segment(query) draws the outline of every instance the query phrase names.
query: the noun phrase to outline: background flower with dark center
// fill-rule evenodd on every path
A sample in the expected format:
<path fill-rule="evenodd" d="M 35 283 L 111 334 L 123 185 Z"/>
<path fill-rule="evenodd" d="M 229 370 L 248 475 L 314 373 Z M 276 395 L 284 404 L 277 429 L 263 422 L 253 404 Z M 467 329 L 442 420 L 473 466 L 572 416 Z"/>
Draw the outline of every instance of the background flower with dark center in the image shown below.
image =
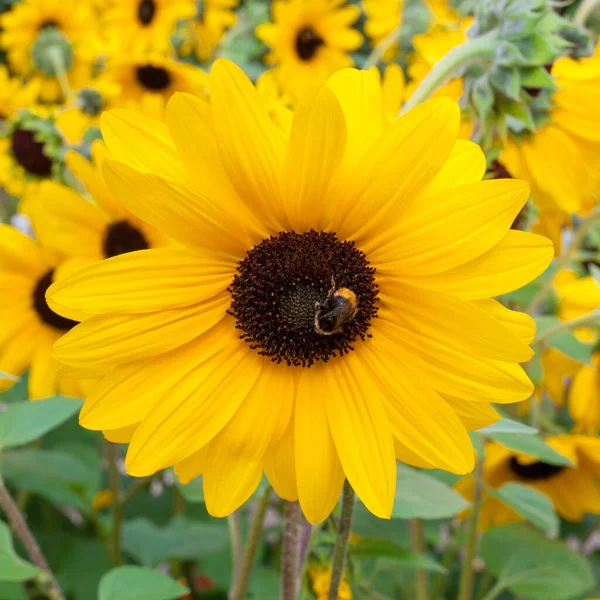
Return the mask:
<path fill-rule="evenodd" d="M 21 111 L 16 115 L 7 121 L 0 137 L 0 183 L 9 193 L 23 201 L 20 206 L 20 211 L 26 211 L 26 197 L 34 197 L 41 181 L 52 179 L 61 180 L 63 173 L 64 140 L 53 119 L 39 116 L 30 111 Z"/>
<path fill-rule="evenodd" d="M 515 482 L 532 487 L 547 496 L 552 502 L 558 514 L 568 521 L 579 522 L 583 519 L 586 513 L 600 514 L 600 488 L 597 483 L 600 472 L 600 439 L 585 436 L 564 434 L 545 439 L 546 443 L 559 453 L 570 459 L 574 466 L 563 466 L 546 463 L 535 457 L 513 451 L 495 442 L 486 443 L 483 476 L 485 484 L 495 489 L 509 482 Z M 484 501 L 480 517 L 479 529 L 484 530 L 492 526 L 514 521 L 523 520 L 516 512 L 495 498 L 487 497 Z M 473 479 L 469 475 L 454 487 L 468 499 L 472 498 L 473 490 Z"/>
<path fill-rule="evenodd" d="M 24 0 L 14 4 L 10 11 L 0 16 L 0 47 L 6 51 L 9 65 L 14 72 L 26 76 L 35 76 L 41 83 L 40 98 L 45 102 L 53 102 L 65 97 L 55 73 L 56 68 L 49 52 L 56 52 L 57 59 L 73 84 L 78 84 L 91 74 L 90 67 L 102 50 L 101 39 L 98 30 L 98 21 L 94 16 L 89 3 L 78 0 Z"/>
<path fill-rule="evenodd" d="M 169 103 L 165 125 L 122 111 L 105 114 L 102 130 L 111 155 L 103 170 L 108 186 L 130 211 L 180 242 L 185 248 L 149 250 L 112 258 L 82 270 L 47 292 L 51 307 L 70 319 L 94 313 L 55 346 L 55 356 L 64 364 L 106 376 L 83 408 L 79 422 L 91 429 L 135 428 L 125 463 L 131 475 L 148 475 L 173 464 L 184 483 L 202 472 L 207 509 L 215 516 L 230 514 L 255 491 L 264 470 L 280 497 L 299 501 L 310 522 L 323 521 L 337 503 L 345 476 L 372 513 L 389 518 L 394 498 L 396 459 L 465 474 L 473 468 L 474 453 L 466 430 L 499 419 L 487 401 L 514 402 L 530 396 L 533 387 L 518 363 L 530 359 L 533 320 L 489 298 L 520 286 L 545 270 L 553 253 L 548 239 L 508 229 L 529 195 L 528 185 L 516 180 L 482 181 L 486 160 L 475 144 L 457 140 L 459 108 L 447 98 L 430 101 L 385 127 L 379 83 L 374 73 L 345 70 L 335 75 L 312 100 L 296 112 L 289 138 L 277 128 L 253 86 L 237 66 L 219 59 L 210 74 L 211 102 L 179 93 Z M 333 325 L 317 317 L 316 303 L 326 304 L 338 288 L 351 288 L 357 310 Z"/>
<path fill-rule="evenodd" d="M 177 91 L 185 92 L 204 97 L 208 96 L 208 76 L 199 68 L 167 58 L 156 56 L 133 55 L 117 57 L 110 61 L 106 72 L 100 79 L 120 87 L 120 93 L 113 98 L 113 106 L 132 109 L 159 119 L 163 118 L 167 100 Z"/>
<path fill-rule="evenodd" d="M 351 27 L 359 17 L 360 9 L 356 6 L 346 6 L 344 0 L 274 0 L 271 9 L 273 22 L 260 25 L 256 30 L 256 35 L 271 49 L 265 59 L 267 64 L 276 66 L 278 77 L 285 91 L 301 94 L 307 88 L 324 83 L 331 74 L 340 69 L 354 65 L 348 52 L 355 50 L 362 44 L 362 35 Z"/>
<path fill-rule="evenodd" d="M 114 196 L 107 187 L 102 177 L 101 168 L 106 156 L 106 149 L 101 141 L 96 141 L 92 146 L 92 163 L 73 150 L 68 152 L 67 159 L 68 167 L 81 183 L 90 200 L 73 188 L 54 182 L 46 182 L 41 185 L 35 199 L 30 202 L 30 214 L 34 231 L 46 248 L 50 248 L 67 258 L 65 268 L 72 270 L 108 258 L 129 252 L 164 246 L 167 241 L 164 235 L 128 211 Z"/>
<path fill-rule="evenodd" d="M 26 235 L 7 225 L 0 225 L 0 319 L 2 326 L 0 333 L 0 371 L 19 378 L 30 367 L 28 384 L 29 398 L 33 400 L 49 397 L 57 393 L 74 397 L 83 397 L 89 386 L 89 382 L 73 380 L 62 377 L 58 371 L 59 365 L 51 355 L 52 346 L 61 336 L 75 326 L 76 322 L 54 313 L 48 306 L 45 299 L 46 290 L 55 280 L 61 264 L 60 256 L 42 247 Z"/>
<path fill-rule="evenodd" d="M 120 0 L 111 4 L 104 13 L 104 24 L 106 28 L 106 34 L 112 49 L 111 53 L 143 53 L 147 52 L 166 53 L 171 49 L 170 37 L 178 20 L 194 17 L 196 10 L 196 3 L 192 0 Z"/>

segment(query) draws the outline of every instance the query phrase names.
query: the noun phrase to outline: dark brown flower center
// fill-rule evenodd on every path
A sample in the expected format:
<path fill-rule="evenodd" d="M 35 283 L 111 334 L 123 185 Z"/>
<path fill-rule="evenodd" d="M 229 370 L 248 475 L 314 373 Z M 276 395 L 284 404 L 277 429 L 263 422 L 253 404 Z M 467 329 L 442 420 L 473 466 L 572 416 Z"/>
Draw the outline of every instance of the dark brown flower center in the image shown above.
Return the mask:
<path fill-rule="evenodd" d="M 136 77 L 138 81 L 142 86 L 151 91 L 162 91 L 170 86 L 172 79 L 170 73 L 165 68 L 147 64 L 149 65 L 138 66 L 136 69 Z"/>
<path fill-rule="evenodd" d="M 551 464 L 539 461 L 527 464 L 520 463 L 517 457 L 512 456 L 509 463 L 509 466 L 513 473 L 525 481 L 541 481 L 551 479 L 563 471 L 565 467 Z"/>
<path fill-rule="evenodd" d="M 47 304 L 45 296 L 47 290 L 53 282 L 54 271 L 50 270 L 42 277 L 38 281 L 34 289 L 33 296 L 33 307 L 41 320 L 48 325 L 62 331 L 68 331 L 79 323 L 63 317 L 54 312 Z"/>
<path fill-rule="evenodd" d="M 108 258 L 135 251 L 149 249 L 149 244 L 146 238 L 142 232 L 127 221 L 123 220 L 111 224 L 108 228 L 105 235 L 103 249 L 105 257 Z"/>
<path fill-rule="evenodd" d="M 43 142 L 37 141 L 34 136 L 33 132 L 22 129 L 15 129 L 12 135 L 12 150 L 15 160 L 29 173 L 41 177 L 47 177 L 51 175 L 52 169 L 52 160 L 45 155 Z"/>
<path fill-rule="evenodd" d="M 297 53 L 301 60 L 305 61 L 309 61 L 314 57 L 318 50 L 325 42 L 311 27 L 305 27 L 298 32 L 295 45 Z"/>
<path fill-rule="evenodd" d="M 142 0 L 138 5 L 138 18 L 140 23 L 145 26 L 149 25 L 153 21 L 156 11 L 156 5 L 154 0 Z"/>
<path fill-rule="evenodd" d="M 357 339 L 366 340 L 372 319 L 377 315 L 378 288 L 375 282 L 375 269 L 371 267 L 365 255 L 351 242 L 339 240 L 334 233 L 310 231 L 306 233 L 283 232 L 264 240 L 252 249 L 240 263 L 229 291 L 232 298 L 229 312 L 237 321 L 236 326 L 241 332 L 241 338 L 260 354 L 269 357 L 275 362 L 296 366 L 309 367 L 318 362 L 327 362 L 330 358 L 343 355 L 353 350 Z M 356 313 L 336 313 L 340 318 L 330 327 L 330 312 L 349 307 L 342 295 L 332 294 L 344 289 L 350 290 L 355 299 Z M 327 306 L 321 325 L 330 329 L 326 334 L 320 333 L 317 326 L 317 303 Z"/>

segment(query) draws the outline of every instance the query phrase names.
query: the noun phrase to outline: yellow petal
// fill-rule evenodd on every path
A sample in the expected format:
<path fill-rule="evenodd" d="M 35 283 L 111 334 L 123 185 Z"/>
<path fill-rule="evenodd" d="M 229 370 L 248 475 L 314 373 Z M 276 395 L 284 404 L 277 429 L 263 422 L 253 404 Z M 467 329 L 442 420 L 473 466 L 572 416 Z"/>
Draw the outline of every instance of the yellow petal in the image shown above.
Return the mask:
<path fill-rule="evenodd" d="M 510 292 L 528 283 L 544 272 L 552 260 L 554 253 L 552 242 L 547 238 L 530 233 L 511 230 L 497 245 L 487 252 L 469 262 L 445 271 L 422 277 L 416 276 L 411 280 L 425 286 L 445 291 L 466 299 L 476 299 L 496 296 Z"/>
<path fill-rule="evenodd" d="M 283 499 L 291 502 L 298 500 L 298 491 L 296 479 L 295 459 L 294 423 L 292 419 L 281 437 L 266 454 L 264 467 L 265 473 L 277 495 Z"/>
<path fill-rule="evenodd" d="M 102 432 L 105 439 L 113 443 L 118 443 L 122 444 L 129 443 L 133 436 L 138 425 L 136 422 L 135 424 L 121 428 L 117 429 L 105 430 Z"/>
<path fill-rule="evenodd" d="M 390 518 L 395 494 L 396 474 L 395 452 L 389 420 L 376 387 L 376 380 L 364 370 L 355 353 L 350 354 L 319 367 L 313 367 L 316 371 L 315 376 L 321 376 L 330 428 L 341 464 L 349 482 L 361 500 L 372 513 L 381 518 Z"/>
<path fill-rule="evenodd" d="M 187 247 L 211 250 L 218 254 L 233 256 L 238 261 L 242 253 L 253 246 L 258 235 L 253 235 L 248 223 L 243 223 L 235 212 L 231 212 L 231 206 L 214 204 L 190 187 L 149 174 L 140 172 L 123 164 L 108 160 L 104 164 L 103 173 L 108 185 L 114 193 L 132 213 Z"/>
<path fill-rule="evenodd" d="M 326 398 L 322 391 L 322 373 L 312 373 L 313 369 L 304 369 L 301 374 L 295 410 L 295 441 L 296 475 L 300 505 L 303 513 L 309 522 L 313 524 L 321 522 L 330 515 L 339 498 L 345 477 L 336 450 L 327 418 L 326 405 Z"/>
<path fill-rule="evenodd" d="M 261 358 L 243 342 L 236 340 L 197 366 L 174 386 L 151 411 L 139 426 L 129 447 L 126 462 L 128 472 L 135 476 L 149 475 L 179 461 L 200 449 L 215 437 L 231 419 L 252 388 L 260 372 Z"/>
<path fill-rule="evenodd" d="M 57 361 L 52 356 L 52 344 L 58 336 L 52 332 L 48 331 L 38 341 L 37 346 L 32 358 L 28 382 L 29 398 L 32 400 L 47 398 L 57 393 L 58 365 Z"/>
<path fill-rule="evenodd" d="M 371 378 L 375 383 L 372 392 L 381 398 L 388 417 L 393 435 L 407 448 L 427 463 L 451 472 L 462 474 L 471 471 L 474 463 L 472 444 L 465 428 L 452 408 L 426 383 L 422 382 L 414 372 L 390 353 L 367 343 L 360 347 L 354 366 L 359 365 L 360 370 L 356 375 L 362 378 Z"/>
<path fill-rule="evenodd" d="M 577 430 L 587 433 L 594 436 L 600 426 L 600 399 L 598 375 L 595 369 L 586 366 L 582 366 L 573 379 L 572 385 L 569 390 L 569 411 L 577 426 Z"/>
<path fill-rule="evenodd" d="M 496 319 L 500 321 L 507 327 L 521 340 L 527 344 L 531 343 L 535 337 L 536 327 L 534 319 L 526 313 L 511 310 L 505 307 L 498 301 L 491 299 L 482 299 L 484 300 L 472 301 L 474 305 L 490 314 Z"/>
<path fill-rule="evenodd" d="M 473 304 L 451 295 L 386 278 L 380 282 L 380 293 L 381 305 L 378 315 L 380 320 L 396 323 L 419 336 L 419 340 L 427 339 L 426 346 L 433 345 L 448 348 L 474 356 L 479 356 L 502 361 L 525 362 L 531 358 L 533 351 L 509 329 L 487 312 L 480 309 Z"/>
<path fill-rule="evenodd" d="M 517 180 L 487 180 L 454 188 L 450 191 L 427 197 L 415 202 L 396 227 L 391 230 L 385 239 L 381 237 L 372 249 L 363 248 L 369 255 L 370 260 L 376 267 L 399 273 L 421 276 L 436 274 L 464 264 L 480 256 L 494 247 L 506 236 L 512 223 L 529 197 L 529 187 L 527 183 Z"/>
<path fill-rule="evenodd" d="M 225 290 L 232 280 L 235 268 L 231 263 L 208 258 L 197 252 L 174 248 L 147 250 L 124 254 L 91 265 L 54 284 L 48 291 L 48 303 L 57 312 L 64 314 L 85 312 L 89 314 L 124 313 L 134 314 L 147 313 L 187 306 L 212 298 Z"/>
<path fill-rule="evenodd" d="M 488 403 L 479 401 L 471 401 L 447 395 L 443 395 L 444 399 L 451 408 L 452 408 L 468 431 L 474 431 L 486 427 L 495 423 L 501 419 L 501 415 Z"/>
<path fill-rule="evenodd" d="M 182 484 L 187 484 L 193 479 L 202 474 L 205 468 L 209 444 L 208 444 L 181 461 L 175 464 L 175 473 Z"/>
<path fill-rule="evenodd" d="M 187 307 L 137 315 L 97 315 L 78 325 L 66 334 L 55 344 L 54 351 L 55 358 L 66 365 L 91 368 L 96 367 L 100 369 L 161 354 L 186 343 L 205 332 L 222 319 L 228 307 L 229 296 L 226 292 L 216 297 Z"/>
<path fill-rule="evenodd" d="M 222 163 L 235 189 L 251 210 L 260 214 L 267 224 L 276 231 L 289 229 L 281 197 L 280 180 L 282 172 L 284 149 L 283 141 L 252 84 L 242 70 L 233 63 L 221 58 L 213 64 L 210 75 L 211 103 L 217 135 L 217 143 Z"/>
<path fill-rule="evenodd" d="M 300 233 L 313 228 L 319 229 L 324 226 L 324 213 L 329 208 L 326 196 L 327 191 L 344 155 L 346 147 L 346 127 L 343 113 L 333 92 L 327 88 L 323 88 L 314 102 L 301 106 L 295 114 L 284 170 L 285 201 L 287 214 L 293 230 Z"/>
<path fill-rule="evenodd" d="M 0 270 L 12 274 L 23 277 L 37 278 L 44 274 L 44 272 L 50 266 L 39 245 L 32 239 L 11 226 L 4 224 L 0 224 Z"/>
<path fill-rule="evenodd" d="M 167 128 L 164 123 L 134 111 L 119 109 L 103 112 L 101 119 L 101 130 L 111 158 L 144 173 L 149 173 L 175 180 L 185 181 L 187 174 L 171 139 Z"/>
<path fill-rule="evenodd" d="M 356 166 L 355 172 L 336 193 L 338 213 L 335 218 L 334 228 L 343 239 L 355 239 L 363 248 L 363 239 L 370 243 L 380 235 L 380 231 L 392 229 L 402 215 L 420 195 L 443 166 L 456 140 L 460 114 L 457 104 L 447 99 L 436 99 L 424 103 L 401 117 L 388 127 Z"/>

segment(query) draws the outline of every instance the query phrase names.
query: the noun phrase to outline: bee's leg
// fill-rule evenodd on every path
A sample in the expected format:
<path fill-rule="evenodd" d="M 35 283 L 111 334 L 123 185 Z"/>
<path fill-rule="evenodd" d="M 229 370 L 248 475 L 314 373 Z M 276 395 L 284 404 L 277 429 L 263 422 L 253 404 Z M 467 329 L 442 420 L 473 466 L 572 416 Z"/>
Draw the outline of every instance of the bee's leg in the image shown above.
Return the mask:
<path fill-rule="evenodd" d="M 332 274 L 331 281 L 331 287 L 328 293 L 328 294 L 327 298 L 328 300 L 333 297 L 334 294 L 336 289 L 336 285 L 335 280 L 333 275 Z"/>

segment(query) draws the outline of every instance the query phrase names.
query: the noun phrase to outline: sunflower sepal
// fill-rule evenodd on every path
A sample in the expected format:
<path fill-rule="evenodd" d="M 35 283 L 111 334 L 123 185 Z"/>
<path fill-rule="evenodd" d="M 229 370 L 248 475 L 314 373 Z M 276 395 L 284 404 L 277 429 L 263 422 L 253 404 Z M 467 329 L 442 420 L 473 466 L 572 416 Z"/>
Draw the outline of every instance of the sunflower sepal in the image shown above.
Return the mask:
<path fill-rule="evenodd" d="M 70 69 L 73 63 L 73 57 L 74 53 L 72 44 L 64 34 L 56 27 L 46 27 L 40 31 L 31 49 L 34 66 L 49 77 L 59 76 Z"/>

